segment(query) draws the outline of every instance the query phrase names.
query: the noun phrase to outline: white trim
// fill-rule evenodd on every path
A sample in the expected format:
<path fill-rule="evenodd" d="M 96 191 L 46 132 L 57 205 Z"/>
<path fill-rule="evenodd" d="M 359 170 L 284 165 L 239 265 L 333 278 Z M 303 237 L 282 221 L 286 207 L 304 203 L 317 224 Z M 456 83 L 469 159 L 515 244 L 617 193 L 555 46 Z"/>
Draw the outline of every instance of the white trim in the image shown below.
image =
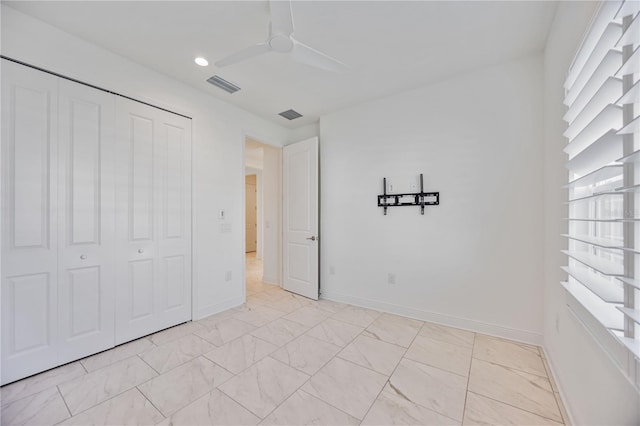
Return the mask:
<path fill-rule="evenodd" d="M 489 335 L 539 346 L 543 343 L 543 337 L 541 333 L 520 330 L 475 320 L 423 310 L 415 308 L 362 298 L 330 292 L 322 292 L 320 298 L 349 304 L 395 314 L 424 321 L 426 321 Z"/>
<path fill-rule="evenodd" d="M 557 374 L 548 352 L 543 344 L 540 348 L 541 349 L 545 358 L 549 371 L 556 386 L 559 395 L 566 412 L 569 418 L 569 424 L 573 425 L 577 424 L 574 417 L 563 387 L 561 383 L 558 379 L 559 375 Z"/>
<path fill-rule="evenodd" d="M 244 296 L 228 299 L 219 303 L 209 305 L 202 308 L 198 310 L 198 312 L 194 316 L 193 320 L 199 320 L 204 318 L 236 307 L 241 305 L 245 303 Z"/>

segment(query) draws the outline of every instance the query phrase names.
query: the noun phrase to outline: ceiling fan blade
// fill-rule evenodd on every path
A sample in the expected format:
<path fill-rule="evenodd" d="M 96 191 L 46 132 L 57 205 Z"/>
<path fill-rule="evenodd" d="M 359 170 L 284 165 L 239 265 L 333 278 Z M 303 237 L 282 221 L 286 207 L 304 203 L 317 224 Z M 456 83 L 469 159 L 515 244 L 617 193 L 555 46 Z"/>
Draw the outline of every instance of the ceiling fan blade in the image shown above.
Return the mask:
<path fill-rule="evenodd" d="M 261 43 L 251 46 L 240 51 L 230 55 L 214 63 L 218 67 L 223 67 L 243 61 L 254 57 L 263 54 L 272 50 L 269 44 L 265 43 Z"/>
<path fill-rule="evenodd" d="M 275 33 L 289 36 L 294 32 L 291 4 L 291 0 L 270 0 L 271 30 Z"/>
<path fill-rule="evenodd" d="M 329 71 L 338 72 L 342 72 L 347 70 L 350 68 L 345 64 L 296 40 L 294 40 L 294 46 L 291 54 L 294 60 L 305 64 L 314 67 Z"/>

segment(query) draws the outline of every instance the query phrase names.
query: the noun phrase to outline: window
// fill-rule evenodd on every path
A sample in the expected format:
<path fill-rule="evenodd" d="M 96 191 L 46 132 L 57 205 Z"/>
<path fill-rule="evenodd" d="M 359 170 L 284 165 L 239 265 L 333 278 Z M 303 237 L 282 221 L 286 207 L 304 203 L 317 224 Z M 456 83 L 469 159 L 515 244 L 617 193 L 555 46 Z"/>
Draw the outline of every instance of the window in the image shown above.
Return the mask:
<path fill-rule="evenodd" d="M 569 141 L 564 150 L 568 155 L 567 167 L 569 171 L 567 234 L 567 266 L 563 268 L 567 274 L 567 281 L 562 283 L 569 293 L 569 306 L 590 328 L 610 353 L 619 354 L 620 366 L 631 375 L 633 370 L 628 361 L 640 357 L 640 77 L 640 0 L 603 2 L 569 70 L 565 84 L 565 96 L 567 128 L 564 135 Z"/>

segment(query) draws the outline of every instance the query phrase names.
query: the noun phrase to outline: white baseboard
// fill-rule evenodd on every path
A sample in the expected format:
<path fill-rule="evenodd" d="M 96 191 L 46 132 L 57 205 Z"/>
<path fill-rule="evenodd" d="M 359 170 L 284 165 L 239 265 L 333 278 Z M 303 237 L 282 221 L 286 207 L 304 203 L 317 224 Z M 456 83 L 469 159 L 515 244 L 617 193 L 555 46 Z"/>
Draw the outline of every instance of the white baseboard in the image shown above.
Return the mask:
<path fill-rule="evenodd" d="M 267 284 L 280 286 L 280 284 L 277 279 L 273 277 L 263 276 L 262 281 L 263 283 Z"/>
<path fill-rule="evenodd" d="M 234 298 L 228 299 L 222 302 L 206 306 L 197 310 L 193 316 L 193 320 L 198 320 L 214 314 L 216 314 L 227 310 L 241 305 L 245 303 L 243 296 Z"/>
<path fill-rule="evenodd" d="M 515 329 L 503 326 L 470 319 L 437 313 L 389 303 L 330 292 L 322 292 L 320 297 L 326 299 L 395 314 L 424 321 L 426 321 L 485 334 L 521 342 L 540 346 L 543 342 L 543 338 L 542 334 L 528 331 Z"/>
<path fill-rule="evenodd" d="M 569 418 L 569 424 L 573 425 L 577 424 L 573 415 L 570 405 L 568 404 L 568 400 L 565 396 L 566 394 L 563 389 L 562 383 L 559 381 L 559 377 L 556 373 L 556 369 L 551 358 L 550 359 L 549 354 L 544 345 L 541 345 L 541 349 L 544 353 L 545 358 L 551 374 L 555 383 L 566 412 Z"/>

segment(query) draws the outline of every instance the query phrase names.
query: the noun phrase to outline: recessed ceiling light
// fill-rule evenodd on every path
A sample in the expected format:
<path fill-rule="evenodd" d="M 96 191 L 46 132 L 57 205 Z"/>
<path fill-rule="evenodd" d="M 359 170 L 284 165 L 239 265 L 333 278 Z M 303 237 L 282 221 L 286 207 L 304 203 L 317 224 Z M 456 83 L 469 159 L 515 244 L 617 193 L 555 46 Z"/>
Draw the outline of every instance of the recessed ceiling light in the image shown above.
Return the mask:
<path fill-rule="evenodd" d="M 201 57 L 196 57 L 195 60 L 194 60 L 197 65 L 205 67 L 208 66 L 209 63 L 208 62 L 205 58 Z"/>

